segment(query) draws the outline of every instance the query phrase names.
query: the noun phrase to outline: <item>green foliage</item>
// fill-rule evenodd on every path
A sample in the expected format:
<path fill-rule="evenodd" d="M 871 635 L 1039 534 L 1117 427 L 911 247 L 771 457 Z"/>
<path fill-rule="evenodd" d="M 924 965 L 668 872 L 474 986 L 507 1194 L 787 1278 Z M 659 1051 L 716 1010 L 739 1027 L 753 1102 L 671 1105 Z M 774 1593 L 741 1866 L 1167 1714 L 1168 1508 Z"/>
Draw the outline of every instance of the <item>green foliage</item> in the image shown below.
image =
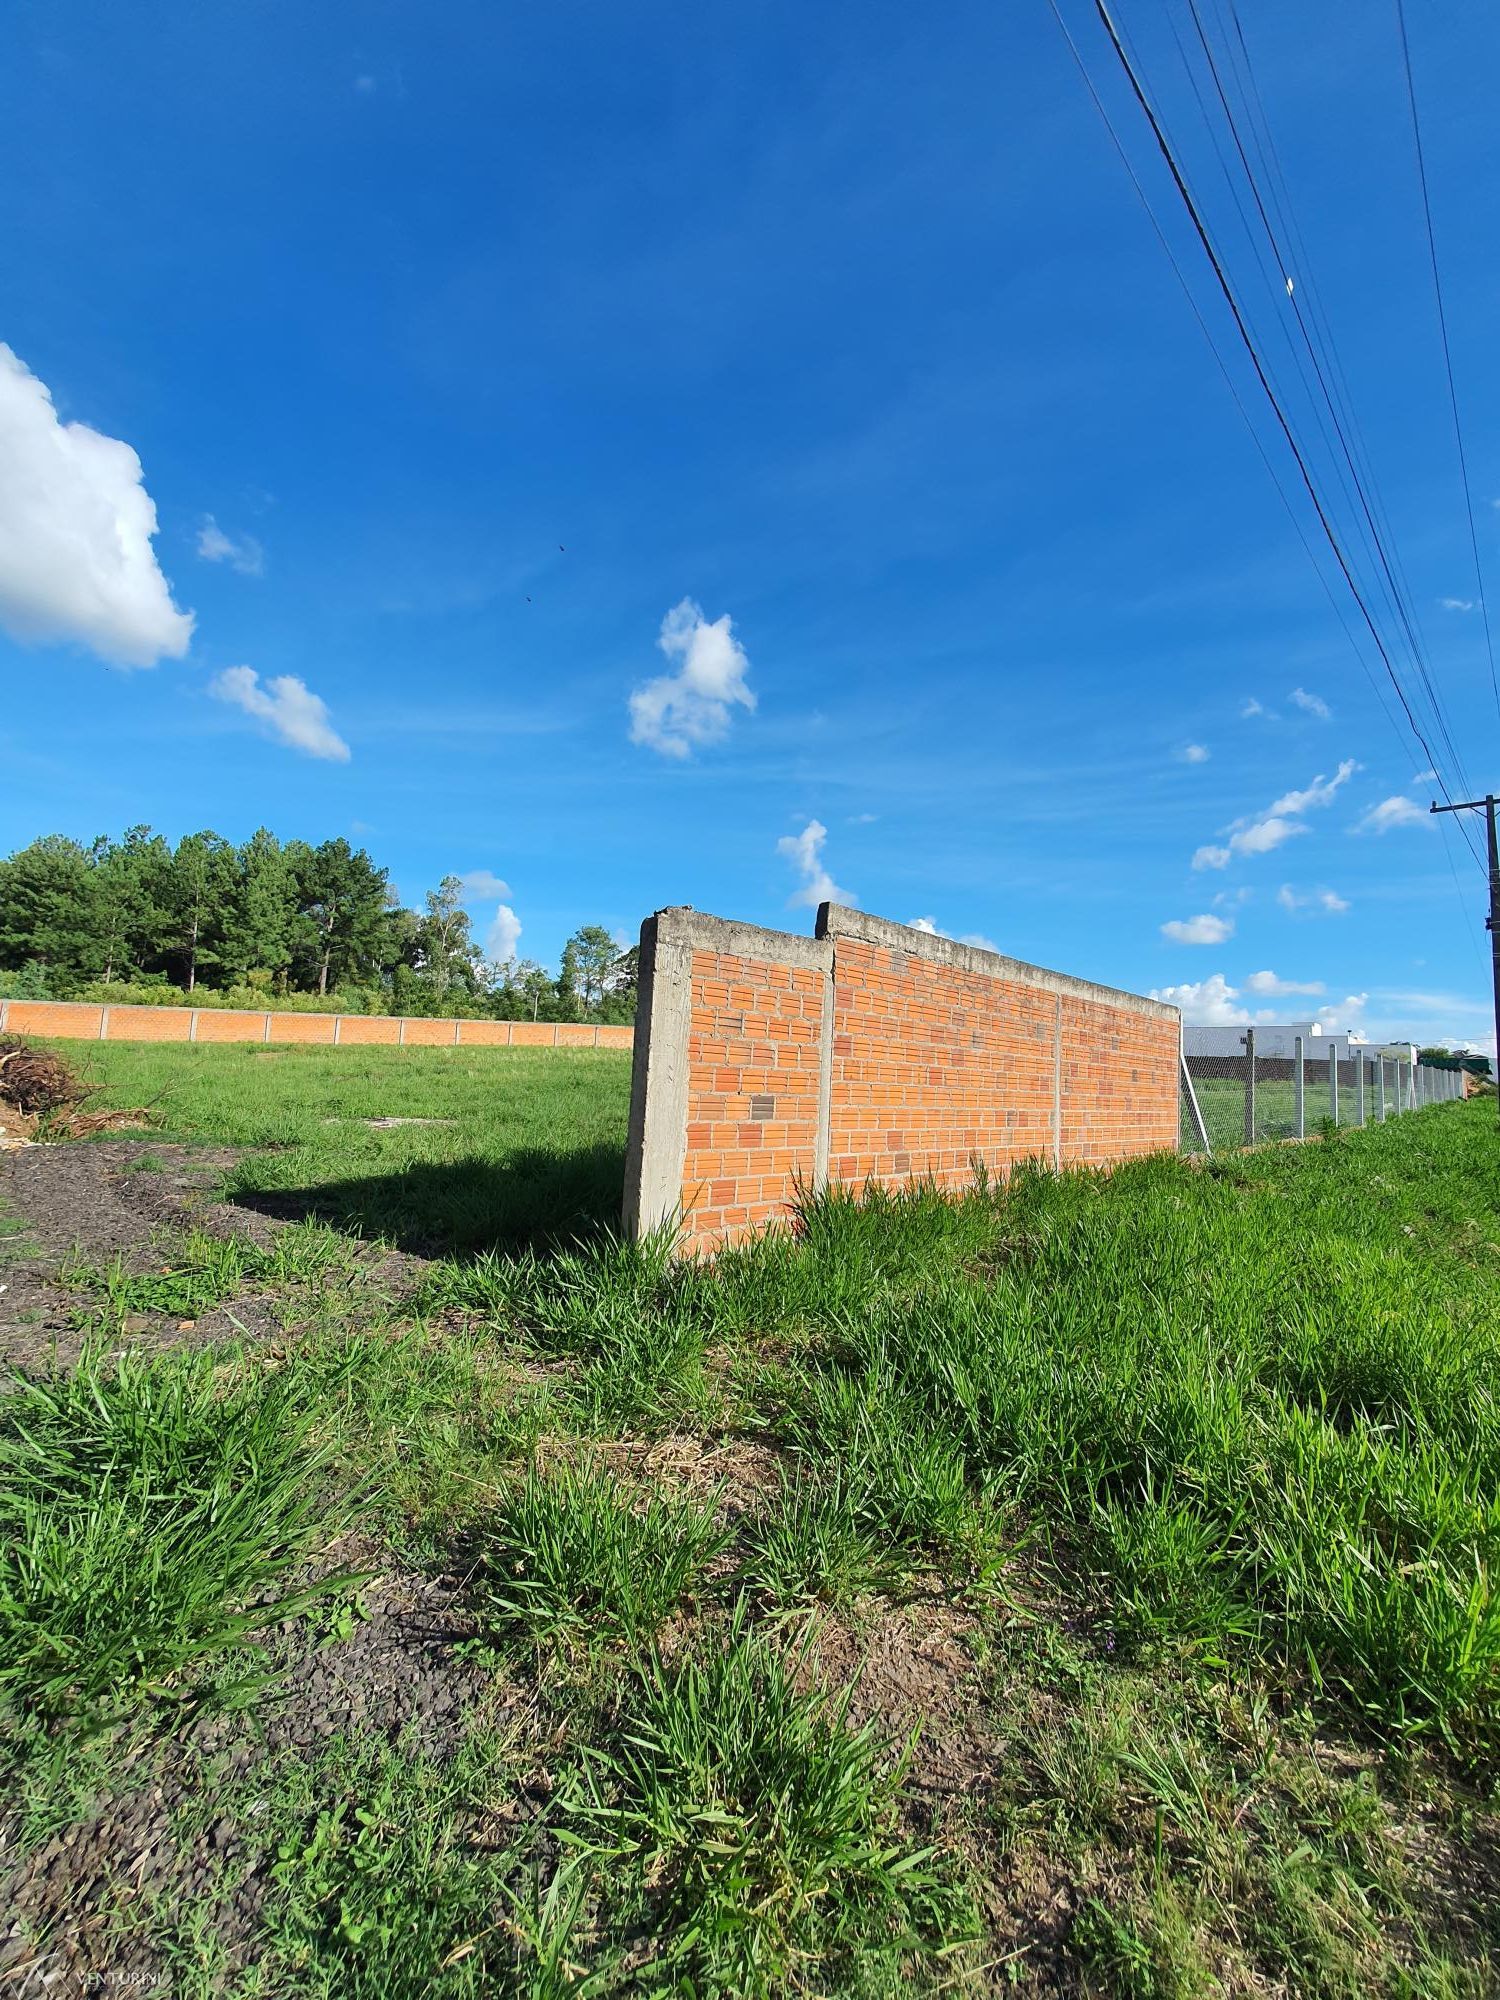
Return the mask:
<path fill-rule="evenodd" d="M 300 993 L 339 1011 L 630 1022 L 637 980 L 634 951 L 622 954 L 606 929 L 585 925 L 569 941 L 557 979 L 528 961 L 486 968 L 472 935 L 460 878 L 446 875 L 419 912 L 399 907 L 384 870 L 345 840 L 281 843 L 264 827 L 237 848 L 212 831 L 190 832 L 173 849 L 148 827 L 136 826 L 117 841 L 100 836 L 88 849 L 62 836 L 47 836 L 0 860 L 0 991 L 9 997 L 94 998 L 123 1003 L 282 1005 Z"/>
<path fill-rule="evenodd" d="M 224 1377 L 211 1354 L 110 1358 L 95 1349 L 67 1377 L 16 1384 L 0 1404 L 0 1696 L 9 1707 L 86 1726 L 107 1720 L 141 1694 L 168 1694 L 183 1670 L 289 1615 L 339 1581 L 297 1586 L 289 1580 L 300 1560 L 337 1530 L 337 1512 L 327 1491 L 328 1453 L 314 1438 L 312 1415 L 294 1373 L 267 1378 L 248 1368 Z"/>
<path fill-rule="evenodd" d="M 587 1464 L 541 1473 L 532 1465 L 517 1488 L 501 1496 L 479 1534 L 474 1560 L 479 1564 L 475 1599 L 484 1626 L 544 1648 L 637 1648 L 652 1638 L 666 1619 L 690 1595 L 708 1564 L 727 1542 L 727 1532 L 715 1523 L 713 1502 L 667 1501 L 649 1492 L 634 1497 L 603 1469 Z"/>
<path fill-rule="evenodd" d="M 569 1849 L 597 1870 L 613 1908 L 611 1930 L 641 1936 L 644 1954 L 634 1990 L 655 1995 L 686 1993 L 749 1996 L 856 1991 L 876 1974 L 953 1947 L 972 1928 L 961 1901 L 940 1890 L 928 1852 L 899 1838 L 894 1807 L 905 1759 L 892 1760 L 872 1726 L 851 1727 L 848 1695 L 800 1690 L 787 1657 L 763 1634 L 751 1630 L 742 1604 L 721 1641 L 671 1665 L 652 1656 L 625 1698 L 626 1713 L 614 1742 L 586 1747 L 579 1774 L 563 1795 L 558 1820 Z"/>

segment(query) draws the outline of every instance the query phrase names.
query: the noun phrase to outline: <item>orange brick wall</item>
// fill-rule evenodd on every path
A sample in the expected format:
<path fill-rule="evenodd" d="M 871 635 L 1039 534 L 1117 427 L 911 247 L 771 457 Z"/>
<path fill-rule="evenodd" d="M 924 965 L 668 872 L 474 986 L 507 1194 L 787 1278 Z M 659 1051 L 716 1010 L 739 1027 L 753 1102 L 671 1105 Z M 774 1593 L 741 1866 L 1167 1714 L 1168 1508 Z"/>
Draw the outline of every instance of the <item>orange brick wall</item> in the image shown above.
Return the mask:
<path fill-rule="evenodd" d="M 891 1183 L 929 1175 L 947 1188 L 968 1185 L 976 1156 L 1001 1173 L 1019 1159 L 1054 1156 L 1053 1138 L 1057 999 L 1052 993 L 1014 981 L 961 972 L 932 960 L 854 940 L 840 940 L 836 958 L 829 1166 L 832 1177 L 856 1184 L 872 1179 Z"/>
<path fill-rule="evenodd" d="M 819 972 L 728 952 L 699 950 L 691 958 L 691 1020 L 687 1050 L 690 1106 L 683 1171 L 685 1234 L 691 1244 L 704 1247 L 786 1217 L 797 1179 L 813 1180 L 818 1127 L 823 980 Z"/>
<path fill-rule="evenodd" d="M 1175 1009 L 825 904 L 812 940 L 669 908 L 648 921 L 641 934 L 642 1006 L 636 1050 L 625 1210 L 628 1231 L 675 1225 L 682 1250 L 707 1251 L 793 1215 L 798 1185 L 903 1183 L 925 1176 L 952 1190 L 970 1183 L 976 1159 L 1001 1176 L 1022 1159 L 1103 1164 L 1177 1145 L 1180 1021 Z"/>
<path fill-rule="evenodd" d="M 46 1002 L 0 999 L 0 1030 L 46 1038 L 162 1042 L 180 1041 L 432 1046 L 579 1046 L 628 1049 L 634 1044 L 634 1028 L 625 1026 L 359 1016 L 178 1007 L 159 1007 Z"/>

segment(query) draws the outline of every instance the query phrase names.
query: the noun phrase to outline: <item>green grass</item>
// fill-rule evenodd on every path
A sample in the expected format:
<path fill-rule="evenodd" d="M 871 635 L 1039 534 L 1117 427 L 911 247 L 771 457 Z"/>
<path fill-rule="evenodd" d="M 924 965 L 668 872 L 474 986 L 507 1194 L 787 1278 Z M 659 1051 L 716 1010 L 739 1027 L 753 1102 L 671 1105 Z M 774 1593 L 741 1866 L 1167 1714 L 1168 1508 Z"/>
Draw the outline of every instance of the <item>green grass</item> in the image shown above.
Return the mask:
<path fill-rule="evenodd" d="M 419 1252 L 470 1252 L 497 1244 L 562 1241 L 618 1224 L 631 1067 L 629 1052 L 602 1050 L 375 1050 L 122 1043 L 58 1047 L 98 1088 L 90 1107 L 150 1106 L 165 1128 L 160 1135 L 252 1150 L 229 1179 L 236 1197 L 281 1216 L 309 1216 Z M 365 1121 L 387 1117 L 432 1121 L 378 1129 Z"/>
<path fill-rule="evenodd" d="M 303 1555 L 326 1545 L 348 1496 L 330 1489 L 328 1451 L 313 1440 L 310 1402 L 294 1371 L 222 1373 L 208 1353 L 108 1362 L 96 1349 L 54 1382 L 16 1384 L 0 1404 L 0 1701 L 15 1715 L 66 1721 L 83 1734 L 110 1721 L 141 1698 L 166 1693 L 188 1668 L 232 1649 L 336 1584 L 300 1588 L 290 1578 Z"/>
<path fill-rule="evenodd" d="M 800 1226 L 698 1264 L 587 1232 L 560 1246 L 513 1207 L 500 1228 L 436 1205 L 414 1212 L 441 1255 L 401 1298 L 342 1247 L 341 1233 L 414 1240 L 411 1222 L 381 1229 L 318 1099 L 317 1065 L 282 1106 L 282 1146 L 241 1164 L 248 1195 L 319 1186 L 327 1223 L 284 1232 L 269 1253 L 188 1240 L 151 1272 L 74 1273 L 107 1328 L 133 1308 L 186 1312 L 251 1285 L 289 1302 L 276 1340 L 229 1353 L 90 1361 L 76 1378 L 17 1390 L 3 1432 L 13 1564 L 0 1595 L 0 1689 L 54 1718 L 42 1737 L 17 1725 L 12 1764 L 30 1838 L 81 1814 L 111 1773 L 105 1723 L 172 1731 L 173 1701 L 230 1690 L 254 1627 L 295 1607 L 302 1577 L 349 1519 L 407 1562 L 441 1571 L 466 1617 L 483 1686 L 452 1758 L 357 1737 L 202 1791 L 272 1861 L 249 1964 L 214 1973 L 228 1994 L 830 1995 L 1066 1990 L 1113 1994 L 1481 1995 L 1500 1952 L 1500 1149 L 1490 1104 L 1447 1105 L 1307 1146 L 1060 1175 L 1032 1167 L 948 1201 L 923 1188 L 812 1200 Z M 609 1069 L 494 1070 L 495 1099 L 463 1112 L 444 1068 L 393 1107 L 388 1055 L 358 1062 L 360 1116 L 410 1105 L 467 1122 L 366 1136 L 416 1164 L 505 1163 L 564 1121 L 580 1076 L 611 1092 Z M 175 1129 L 238 1144 L 266 1105 L 227 1106 L 238 1051 L 146 1051 L 180 1066 Z M 238 1893 L 230 1875 L 176 1903 L 159 1887 L 149 1923 L 183 1965 L 213 1963 L 215 1914 Z M 353 1622 L 321 1617 L 315 1635 L 334 1659 Z"/>

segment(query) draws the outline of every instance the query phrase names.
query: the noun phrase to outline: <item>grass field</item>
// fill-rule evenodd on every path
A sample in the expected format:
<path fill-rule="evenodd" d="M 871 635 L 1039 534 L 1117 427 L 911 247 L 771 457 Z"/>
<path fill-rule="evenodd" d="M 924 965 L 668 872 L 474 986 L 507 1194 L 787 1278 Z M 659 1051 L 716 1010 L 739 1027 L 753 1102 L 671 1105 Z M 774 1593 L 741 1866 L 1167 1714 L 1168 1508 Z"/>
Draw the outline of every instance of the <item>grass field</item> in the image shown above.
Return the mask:
<path fill-rule="evenodd" d="M 291 1196 L 306 1220 L 254 1253 L 188 1237 L 148 1273 L 73 1273 L 98 1343 L 72 1378 L 17 1386 L 0 1432 L 0 1677 L 19 1847 L 38 1851 L 88 1814 L 142 1812 L 167 1773 L 155 1888 L 121 1886 L 100 1915 L 101 1953 L 147 1951 L 170 1991 L 256 1995 L 718 1995 L 972 1993 L 1483 1995 L 1500 1954 L 1500 1411 L 1500 1152 L 1490 1104 L 1440 1106 L 1371 1130 L 1194 1165 L 1163 1157 L 1104 1175 L 1028 1171 L 949 1203 L 922 1192 L 814 1201 L 800 1229 L 692 1267 L 610 1241 L 580 1198 L 581 1242 L 549 1242 L 520 1194 L 493 1224 L 455 1188 L 478 1165 L 511 1191 L 536 1153 L 619 1159 L 626 1065 L 607 1056 L 251 1054 L 100 1049 L 118 1102 L 157 1098 L 177 1131 L 267 1147 L 233 1172 L 247 1199 Z M 462 1626 L 451 1667 L 466 1693 L 453 1741 L 357 1724 L 234 1767 L 200 1717 L 253 1741 L 278 1699 L 253 1646 L 300 1632 L 331 1665 L 356 1655 L 381 1574 L 443 1581 Z M 114 1359 L 145 1286 L 177 1283 L 181 1300 L 254 1288 L 276 1308 L 276 1338 L 202 1353 Z M 349 1232 L 441 1248 L 403 1293 L 370 1281 Z M 455 1121 L 372 1132 L 352 1121 L 395 1114 Z"/>
<path fill-rule="evenodd" d="M 417 1049 L 402 1051 L 121 1044 L 59 1048 L 99 1086 L 98 1106 L 148 1105 L 163 1122 L 165 1134 L 254 1149 L 234 1177 L 234 1194 L 285 1216 L 311 1216 L 424 1253 L 565 1238 L 619 1218 L 630 1078 L 629 1052 Z M 377 1127 L 382 1118 L 419 1121 Z"/>

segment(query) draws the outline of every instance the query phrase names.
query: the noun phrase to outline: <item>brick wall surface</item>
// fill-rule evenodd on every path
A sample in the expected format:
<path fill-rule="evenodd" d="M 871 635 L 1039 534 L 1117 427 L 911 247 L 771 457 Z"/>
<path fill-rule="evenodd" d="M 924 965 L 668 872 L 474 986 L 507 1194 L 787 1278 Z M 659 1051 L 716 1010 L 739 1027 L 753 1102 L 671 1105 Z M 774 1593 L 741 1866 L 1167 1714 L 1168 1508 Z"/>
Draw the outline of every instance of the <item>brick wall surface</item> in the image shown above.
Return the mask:
<path fill-rule="evenodd" d="M 976 1159 L 1000 1175 L 1025 1158 L 1102 1164 L 1177 1145 L 1180 1021 L 1172 1008 L 825 904 L 812 940 L 670 908 L 643 926 L 641 1008 L 636 1047 L 625 1207 L 626 1228 L 636 1234 L 675 1223 L 681 1249 L 706 1251 L 792 1216 L 799 1185 L 902 1183 L 926 1176 L 953 1190 L 970 1182 Z"/>
<path fill-rule="evenodd" d="M 813 1179 L 818 1128 L 823 979 L 819 971 L 730 952 L 703 950 L 692 953 L 691 1019 L 687 1051 L 690 1102 L 682 1183 L 696 1192 L 687 1225 L 693 1242 L 707 1244 L 759 1227 L 785 1213 L 788 1190 L 800 1178 Z"/>
<path fill-rule="evenodd" d="M 0 1031 L 58 1039 L 334 1044 L 341 1046 L 494 1046 L 631 1048 L 635 1029 L 625 1026 L 362 1016 L 177 1007 L 124 1006 L 0 999 Z"/>

